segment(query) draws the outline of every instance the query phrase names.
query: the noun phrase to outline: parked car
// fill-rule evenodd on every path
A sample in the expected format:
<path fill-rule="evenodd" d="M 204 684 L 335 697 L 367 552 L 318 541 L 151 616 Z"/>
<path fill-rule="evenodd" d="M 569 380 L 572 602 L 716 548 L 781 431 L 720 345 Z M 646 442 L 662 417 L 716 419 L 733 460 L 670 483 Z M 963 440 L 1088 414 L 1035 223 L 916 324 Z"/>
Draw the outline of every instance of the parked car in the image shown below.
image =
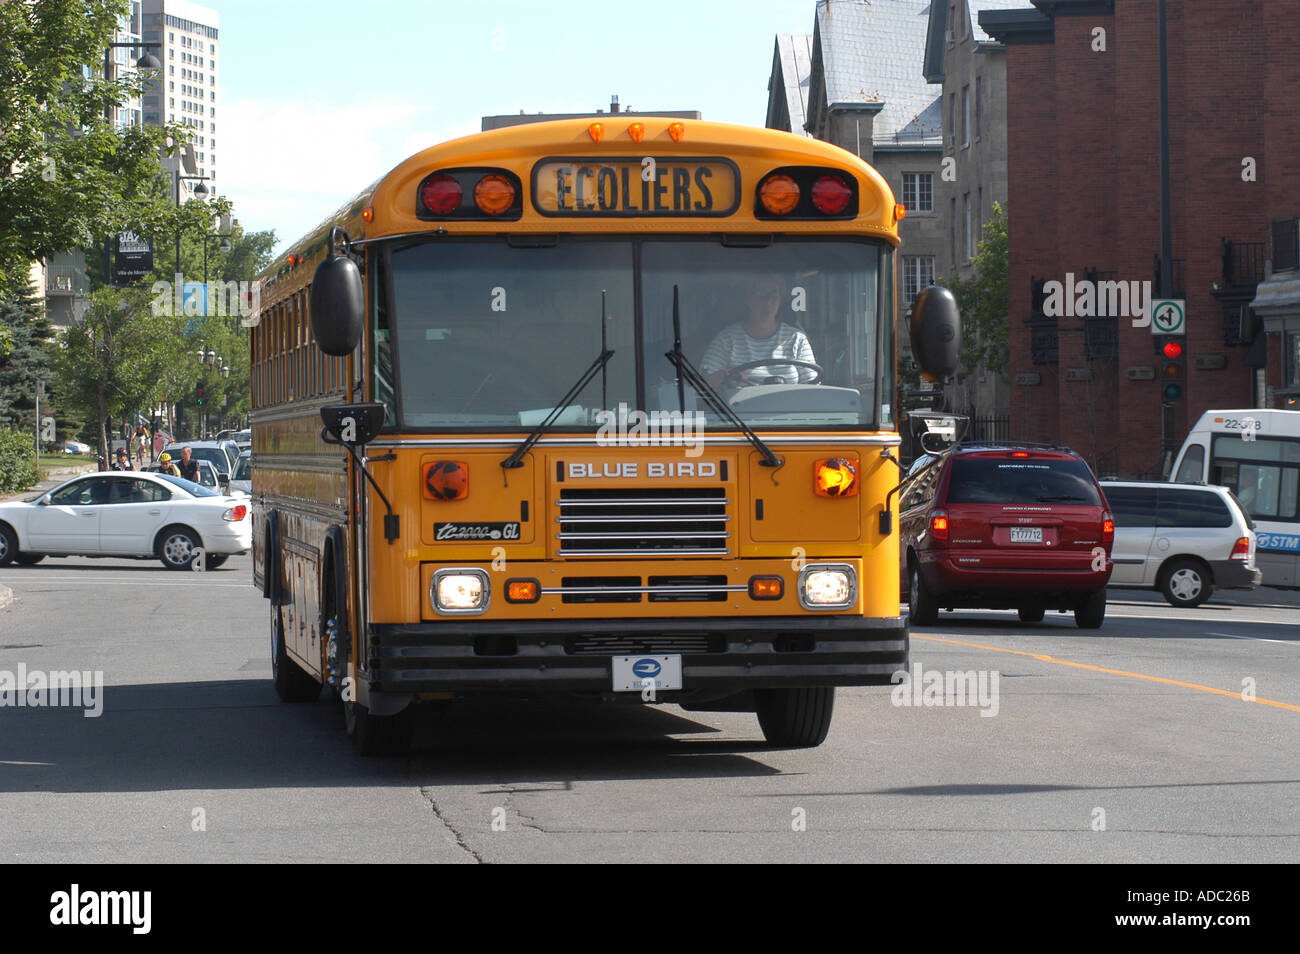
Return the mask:
<path fill-rule="evenodd" d="M 1256 536 L 1253 523 L 1245 508 L 1228 487 L 1177 483 L 1102 480 L 1101 485 L 1115 517 L 1112 586 L 1154 587 L 1173 607 L 1195 607 L 1208 600 L 1216 588 L 1251 589 L 1260 584 L 1263 575 L 1256 563 Z"/>
<path fill-rule="evenodd" d="M 66 440 L 63 445 L 63 454 L 70 454 L 87 455 L 92 452 L 92 448 L 88 445 L 75 440 Z"/>
<path fill-rule="evenodd" d="M 1070 449 L 1054 445 L 1008 443 L 962 444 L 941 455 L 914 465 L 900 505 L 900 558 L 912 624 L 934 624 L 940 607 L 1015 608 L 1024 622 L 1040 622 L 1048 608 L 1073 612 L 1079 628 L 1099 628 L 1104 619 L 1114 524 L 1103 493 L 1087 462 Z"/>
<path fill-rule="evenodd" d="M 15 562 L 21 565 L 33 565 L 47 556 L 82 555 L 157 558 L 169 569 L 182 570 L 190 568 L 201 546 L 206 568 L 218 568 L 232 554 L 246 553 L 251 547 L 251 522 L 247 500 L 223 495 L 197 484 L 174 476 L 141 472 L 94 473 L 73 478 L 41 496 L 24 501 L 0 504 L 0 567 Z"/>
<path fill-rule="evenodd" d="M 251 452 L 246 452 L 240 455 L 233 478 L 230 484 L 232 493 L 238 491 L 251 495 L 252 488 L 251 477 Z"/>

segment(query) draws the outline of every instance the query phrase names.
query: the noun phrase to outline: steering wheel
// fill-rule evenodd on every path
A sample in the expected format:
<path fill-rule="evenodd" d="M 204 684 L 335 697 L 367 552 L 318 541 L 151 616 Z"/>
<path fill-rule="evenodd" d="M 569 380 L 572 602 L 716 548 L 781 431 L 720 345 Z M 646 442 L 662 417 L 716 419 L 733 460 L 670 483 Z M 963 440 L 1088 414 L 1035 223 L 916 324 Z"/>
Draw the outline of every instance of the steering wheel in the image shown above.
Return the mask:
<path fill-rule="evenodd" d="M 743 383 L 740 379 L 741 373 L 754 368 L 776 366 L 792 366 L 808 368 L 816 372 L 813 381 L 797 383 L 820 384 L 824 374 L 823 368 L 816 363 L 782 358 L 769 358 L 748 362 L 734 367 L 728 370 L 722 381 L 724 386 L 733 388 L 740 387 Z"/>

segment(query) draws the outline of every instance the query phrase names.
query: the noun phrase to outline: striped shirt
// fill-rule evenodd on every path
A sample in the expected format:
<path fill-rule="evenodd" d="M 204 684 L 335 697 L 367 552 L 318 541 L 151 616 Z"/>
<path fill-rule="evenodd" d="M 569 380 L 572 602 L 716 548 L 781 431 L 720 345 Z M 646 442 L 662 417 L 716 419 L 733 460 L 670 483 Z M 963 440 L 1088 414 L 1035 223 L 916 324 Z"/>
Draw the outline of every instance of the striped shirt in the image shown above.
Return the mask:
<path fill-rule="evenodd" d="M 729 369 L 751 362 L 771 358 L 785 358 L 811 363 L 816 361 L 807 336 L 796 327 L 782 322 L 774 334 L 765 338 L 753 338 L 740 323 L 732 324 L 718 333 L 706 350 L 701 360 L 700 369 L 706 374 Z M 772 365 L 753 368 L 745 373 L 760 378 L 780 378 L 783 383 L 811 382 L 817 375 L 811 368 L 776 363 Z"/>

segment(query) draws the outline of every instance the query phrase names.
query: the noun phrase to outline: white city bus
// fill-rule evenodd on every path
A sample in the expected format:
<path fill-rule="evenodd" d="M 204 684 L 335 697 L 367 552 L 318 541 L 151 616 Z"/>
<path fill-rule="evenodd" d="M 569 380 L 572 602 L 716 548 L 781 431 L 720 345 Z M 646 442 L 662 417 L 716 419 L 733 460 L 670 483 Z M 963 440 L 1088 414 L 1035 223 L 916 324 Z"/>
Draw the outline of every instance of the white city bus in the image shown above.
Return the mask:
<path fill-rule="evenodd" d="M 1257 563 L 1263 574 L 1263 585 L 1300 588 L 1300 411 L 1262 409 L 1206 410 L 1184 442 L 1172 468 L 1175 482 L 1205 482 L 1229 487 L 1246 508 L 1256 525 L 1257 541 Z"/>

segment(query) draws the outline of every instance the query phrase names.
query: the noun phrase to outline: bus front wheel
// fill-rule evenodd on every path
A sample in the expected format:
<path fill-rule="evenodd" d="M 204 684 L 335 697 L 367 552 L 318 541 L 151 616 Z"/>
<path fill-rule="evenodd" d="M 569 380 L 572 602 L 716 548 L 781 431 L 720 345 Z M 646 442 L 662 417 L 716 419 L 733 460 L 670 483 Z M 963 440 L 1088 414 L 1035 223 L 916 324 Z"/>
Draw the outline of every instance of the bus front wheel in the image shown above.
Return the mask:
<path fill-rule="evenodd" d="M 412 715 L 410 706 L 395 715 L 379 716 L 371 714 L 368 708 L 356 702 L 346 701 L 344 705 L 346 729 L 358 753 L 363 756 L 392 756 L 405 754 L 410 746 L 412 731 Z"/>
<path fill-rule="evenodd" d="M 772 746 L 783 748 L 803 748 L 819 746 L 826 738 L 832 720 L 835 691 L 834 687 L 802 687 L 790 689 L 766 689 L 754 690 L 756 713 L 767 743 Z"/>

